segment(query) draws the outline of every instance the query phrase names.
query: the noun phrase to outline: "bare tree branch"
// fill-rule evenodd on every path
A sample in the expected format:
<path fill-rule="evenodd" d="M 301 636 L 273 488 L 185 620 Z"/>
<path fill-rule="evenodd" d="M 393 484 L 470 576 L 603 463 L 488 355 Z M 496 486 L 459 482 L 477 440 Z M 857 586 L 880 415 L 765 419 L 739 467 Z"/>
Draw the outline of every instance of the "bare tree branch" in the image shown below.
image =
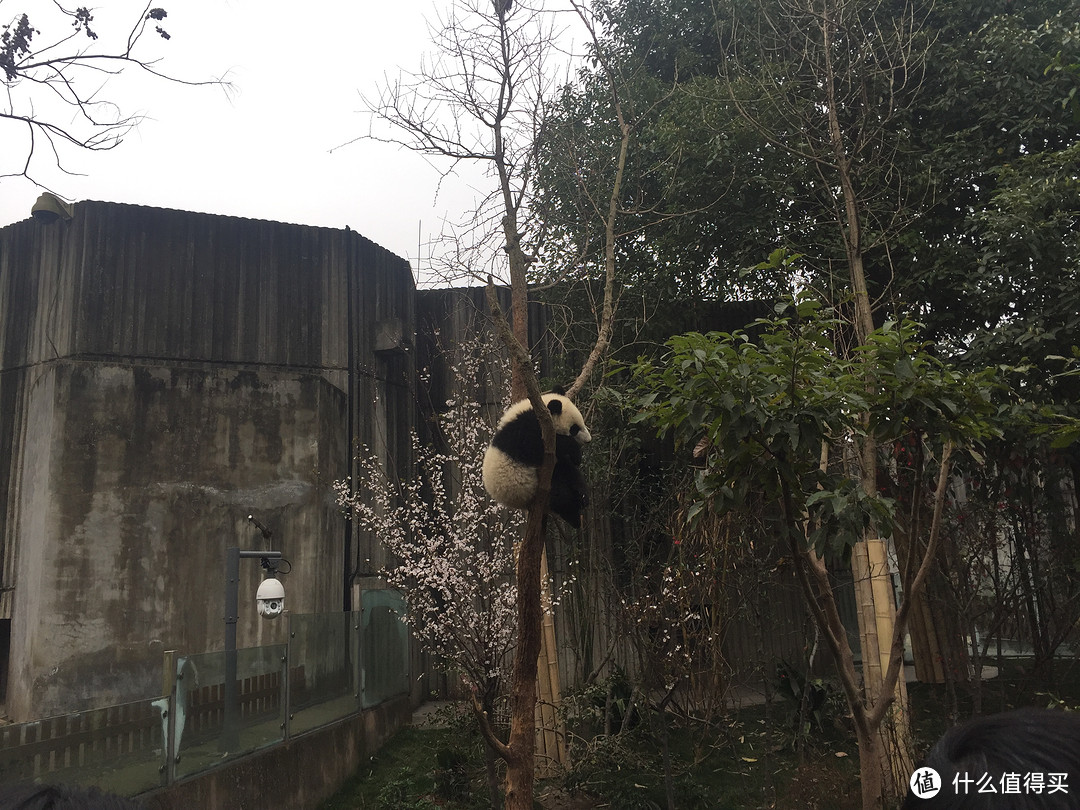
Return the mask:
<path fill-rule="evenodd" d="M 95 17 L 86 6 L 71 11 L 54 1 L 54 15 L 47 20 L 50 32 L 67 17 L 72 32 L 42 40 L 42 29 L 25 13 L 17 14 L 0 34 L 0 78 L 3 82 L 3 101 L 0 105 L 0 123 L 26 128 L 27 136 L 24 146 L 7 149 L 8 156 L 23 154 L 17 166 L 9 170 L 0 166 L 0 178 L 22 176 L 40 185 L 34 175 L 35 155 L 45 143 L 57 169 L 71 175 L 62 158 L 66 150 L 107 151 L 117 147 L 144 118 L 143 114 L 127 114 L 103 95 L 109 80 L 132 68 L 171 83 L 193 87 L 216 85 L 229 92 L 232 86 L 222 78 L 207 80 L 189 80 L 168 74 L 157 67 L 159 60 L 140 55 L 142 41 L 148 36 L 171 39 L 162 24 L 167 15 L 165 9 L 154 7 L 151 0 L 137 17 L 120 44 L 106 45 L 93 26 Z M 17 139 L 4 138 L 9 145 Z"/>
<path fill-rule="evenodd" d="M 458 232 L 443 260 L 461 277 L 486 278 L 487 297 L 495 328 L 512 359 L 512 400 L 529 398 L 539 419 L 545 452 L 538 474 L 539 484 L 517 552 L 518 637 L 510 686 L 511 724 L 508 742 L 499 741 L 482 711 L 476 712 L 488 746 L 507 762 L 506 807 L 510 810 L 527 810 L 533 803 L 537 658 L 541 648 L 541 600 L 540 567 L 555 445 L 552 417 L 544 405 L 529 346 L 527 308 L 528 276 L 547 230 L 530 206 L 533 177 L 545 131 L 546 101 L 554 82 L 547 58 L 555 38 L 548 15 L 523 0 L 458 0 L 432 32 L 440 54 L 415 71 L 387 81 L 373 98 L 364 98 L 374 124 L 388 127 L 392 135 L 373 130 L 361 137 L 391 141 L 454 166 L 464 161 L 479 163 L 493 177 L 492 189 L 473 214 L 473 222 Z M 512 310 L 508 319 L 496 298 L 493 275 L 510 284 Z M 610 207 L 617 213 L 617 190 Z M 620 122 L 625 139 L 629 137 L 628 127 Z M 600 333 L 610 336 L 610 323 Z M 625 165 L 625 145 L 619 162 Z"/>

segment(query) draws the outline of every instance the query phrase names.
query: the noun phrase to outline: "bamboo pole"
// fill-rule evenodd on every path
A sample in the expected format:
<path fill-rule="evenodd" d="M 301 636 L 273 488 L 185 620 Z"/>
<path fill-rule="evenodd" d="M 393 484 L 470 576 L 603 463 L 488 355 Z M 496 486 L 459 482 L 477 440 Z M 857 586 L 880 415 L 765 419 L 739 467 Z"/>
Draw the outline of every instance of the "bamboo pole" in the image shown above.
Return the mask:
<path fill-rule="evenodd" d="M 543 616 L 542 620 L 541 649 L 538 661 L 537 748 L 536 769 L 538 778 L 552 777 L 568 765 L 564 731 L 558 712 L 561 702 L 561 691 L 552 603 L 552 592 L 545 548 L 541 557 L 541 585 Z"/>
<path fill-rule="evenodd" d="M 856 600 L 864 684 L 864 688 L 868 695 L 877 694 L 883 679 L 883 672 L 881 646 L 878 636 L 878 627 L 877 614 L 869 553 L 869 541 L 864 540 L 855 543 L 852 549 L 851 564 Z"/>

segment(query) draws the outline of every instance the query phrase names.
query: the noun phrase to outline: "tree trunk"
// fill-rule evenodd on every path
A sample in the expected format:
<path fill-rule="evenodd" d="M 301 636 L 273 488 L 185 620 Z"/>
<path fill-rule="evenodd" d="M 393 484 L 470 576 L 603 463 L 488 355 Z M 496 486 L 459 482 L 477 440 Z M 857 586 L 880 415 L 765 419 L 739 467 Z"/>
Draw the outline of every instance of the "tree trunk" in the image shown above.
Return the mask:
<path fill-rule="evenodd" d="M 858 607 L 866 704 L 871 707 L 884 700 L 890 701 L 888 721 L 877 729 L 874 744 L 868 739 L 860 741 L 860 766 L 865 777 L 872 772 L 878 775 L 871 784 L 863 783 L 864 810 L 883 807 L 887 800 L 900 795 L 900 786 L 906 782 L 905 770 L 910 768 L 907 723 L 906 691 L 903 677 L 897 677 L 894 695 L 883 694 L 883 673 L 892 665 L 895 608 L 884 545 L 870 526 L 864 539 L 854 547 L 851 565 L 859 597 Z M 827 2 L 821 19 L 825 76 L 824 87 L 830 139 L 843 201 L 843 219 L 839 224 L 844 244 L 855 307 L 855 329 L 858 343 L 865 347 L 874 328 L 871 304 L 866 281 L 862 248 L 861 213 L 852 165 L 840 121 L 832 54 L 834 30 L 833 10 Z M 859 443 L 860 476 L 864 492 L 874 498 L 877 494 L 877 443 L 868 435 Z M 886 726 L 894 729 L 896 733 L 880 734 Z M 862 759 L 864 751 L 874 756 Z"/>
<path fill-rule="evenodd" d="M 517 618 L 518 640 L 515 650 L 510 690 L 511 725 L 509 739 L 502 753 L 507 765 L 505 804 L 506 810 L 532 810 L 535 772 L 537 679 L 538 658 L 541 650 L 541 559 L 544 547 L 544 520 L 554 462 L 554 432 L 551 419 L 542 408 L 533 369 L 529 338 L 527 269 L 530 262 L 521 245 L 516 201 L 512 191 L 502 126 L 512 76 L 505 19 L 501 14 L 499 20 L 503 56 L 502 93 L 493 129 L 495 165 L 498 174 L 504 213 L 502 220 L 504 248 L 508 258 L 511 295 L 512 335 L 502 335 L 511 353 L 512 369 L 511 392 L 513 401 L 531 397 L 540 422 L 545 451 L 543 464 L 538 472 L 538 489 L 528 513 L 528 522 L 517 553 Z M 490 286 L 489 302 L 494 295 Z"/>
<path fill-rule="evenodd" d="M 515 376 L 526 387 L 539 420 L 545 452 L 542 464 L 538 471 L 538 488 L 529 510 L 525 531 L 517 550 L 516 580 L 518 641 L 515 648 L 510 686 L 510 734 L 507 743 L 500 743 L 485 716 L 480 717 L 481 728 L 488 743 L 507 764 L 505 810 L 532 810 L 535 773 L 537 683 L 538 658 L 541 648 L 542 616 L 541 593 L 541 564 L 545 541 L 545 515 L 550 493 L 551 477 L 555 462 L 555 433 L 550 415 L 543 407 L 527 347 L 511 331 L 499 308 L 493 285 L 489 282 L 487 296 L 497 329 L 511 354 Z M 526 260 L 517 241 L 507 247 L 511 260 L 511 269 L 520 268 L 523 277 Z M 508 239 L 516 222 L 511 213 L 503 219 Z M 514 296 L 525 290 L 524 285 Z"/>
<path fill-rule="evenodd" d="M 540 571 L 541 556 L 544 545 L 544 514 L 547 498 L 546 491 L 530 509 L 527 529 L 519 548 L 517 563 L 517 602 L 518 640 L 515 651 L 510 693 L 511 727 L 504 757 L 507 764 L 505 810 L 532 810 L 535 772 L 537 677 L 537 664 L 541 646 Z M 549 487 L 551 463 L 546 472 Z"/>
<path fill-rule="evenodd" d="M 884 772 L 883 768 L 884 756 L 880 743 L 880 736 L 876 733 L 861 732 L 856 724 L 856 732 L 859 755 L 862 810 L 882 810 L 884 806 Z"/>

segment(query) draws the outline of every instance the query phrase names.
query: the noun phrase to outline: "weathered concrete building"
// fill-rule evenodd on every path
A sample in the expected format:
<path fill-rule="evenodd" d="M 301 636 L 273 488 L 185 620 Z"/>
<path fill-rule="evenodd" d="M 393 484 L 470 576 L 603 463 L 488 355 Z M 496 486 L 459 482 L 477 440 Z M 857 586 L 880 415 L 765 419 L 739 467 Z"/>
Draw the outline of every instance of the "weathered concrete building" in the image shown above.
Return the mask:
<path fill-rule="evenodd" d="M 8 717 L 19 720 L 158 694 L 164 649 L 198 652 L 223 648 L 224 551 L 229 546 L 269 548 L 246 518 L 253 513 L 274 532 L 272 543 L 293 565 L 286 581 L 290 611 L 334 611 L 350 606 L 355 575 L 381 567 L 375 545 L 354 537 L 334 502 L 331 482 L 349 474 L 351 448 L 360 443 L 379 448 L 400 467 L 409 463 L 409 431 L 415 419 L 413 342 L 415 290 L 409 264 L 354 232 L 96 202 L 81 202 L 69 222 L 29 220 L 0 229 L 0 669 Z M 280 642 L 284 624 L 259 621 L 253 611 L 241 611 L 239 646 Z M 240 604 L 252 603 L 260 577 L 256 566 L 241 575 Z"/>

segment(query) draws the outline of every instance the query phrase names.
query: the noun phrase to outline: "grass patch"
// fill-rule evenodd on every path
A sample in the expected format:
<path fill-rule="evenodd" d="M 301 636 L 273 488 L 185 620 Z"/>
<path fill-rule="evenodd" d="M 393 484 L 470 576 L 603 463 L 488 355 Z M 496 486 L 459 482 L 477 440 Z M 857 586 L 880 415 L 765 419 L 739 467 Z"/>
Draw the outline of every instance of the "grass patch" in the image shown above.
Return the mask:
<path fill-rule="evenodd" d="M 736 810 L 783 807 L 798 810 L 857 807 L 858 772 L 853 739 L 833 728 L 819 734 L 797 755 L 785 713 L 776 705 L 751 707 L 710 725 L 669 721 L 666 731 L 655 717 L 651 728 L 646 722 L 620 737 L 595 739 L 574 751 L 574 768 L 565 781 L 568 787 L 594 796 L 597 806 L 634 810 L 651 810 L 668 807 L 668 791 L 679 810 Z"/>
<path fill-rule="evenodd" d="M 831 741 L 815 747 L 801 769 L 786 734 L 768 719 L 762 707 L 755 707 L 712 727 L 672 725 L 668 730 L 672 794 L 679 810 L 735 810 L 783 807 L 793 810 L 820 810 L 856 807 L 836 800 L 857 789 L 857 769 L 852 750 L 842 760 L 835 757 L 836 746 Z M 480 743 L 460 728 L 407 727 L 398 732 L 335 796 L 320 805 L 320 810 L 476 810 L 488 807 Z M 550 780 L 537 786 L 541 797 L 536 806 L 548 810 L 584 810 L 603 807 L 621 810 L 658 810 L 668 805 L 661 729 L 640 727 L 626 734 L 576 748 L 574 769 L 564 780 Z M 447 762 L 447 752 L 452 752 L 454 762 Z"/>
<path fill-rule="evenodd" d="M 369 761 L 356 772 L 337 794 L 320 805 L 320 810 L 428 810 L 438 807 L 447 810 L 472 810 L 477 806 L 472 797 L 474 790 L 471 782 L 474 774 L 459 767 L 468 761 L 457 758 L 453 752 L 460 752 L 460 737 L 450 729 L 405 727 L 393 736 Z M 463 788 L 459 779 L 465 775 L 464 800 L 436 796 L 450 794 Z"/>
<path fill-rule="evenodd" d="M 854 810 L 860 806 L 857 747 L 845 709 L 830 710 L 804 739 L 801 751 L 795 750 L 790 701 L 777 700 L 770 704 L 749 707 L 708 724 L 679 722 L 646 713 L 628 732 L 606 738 L 584 725 L 572 740 L 571 755 L 574 767 L 563 779 L 538 785 L 538 806 L 548 810 L 588 810 L 595 807 L 616 810 L 660 810 L 666 808 L 669 789 L 679 810 Z M 321 810 L 478 810 L 489 807 L 479 735 L 461 718 L 449 728 L 409 727 L 397 733 Z M 997 677 L 980 685 L 983 714 L 1021 706 L 1044 706 L 1060 702 L 1074 709 L 1080 704 L 1080 664 L 1072 660 L 1057 660 L 1050 671 L 1034 672 L 1030 659 L 1007 659 Z M 915 755 L 918 759 L 951 723 L 972 716 L 973 697 L 970 685 L 946 689 L 945 685 L 908 684 Z"/>

